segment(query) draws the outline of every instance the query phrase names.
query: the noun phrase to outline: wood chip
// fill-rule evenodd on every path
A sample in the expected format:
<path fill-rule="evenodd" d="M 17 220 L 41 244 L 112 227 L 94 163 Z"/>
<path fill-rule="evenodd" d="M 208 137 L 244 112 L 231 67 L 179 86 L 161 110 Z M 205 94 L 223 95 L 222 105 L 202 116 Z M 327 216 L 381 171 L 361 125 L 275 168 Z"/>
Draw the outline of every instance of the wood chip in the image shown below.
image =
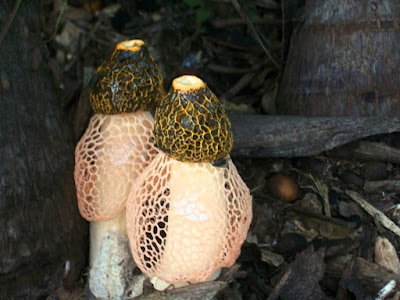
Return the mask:
<path fill-rule="evenodd" d="M 346 268 L 350 268 L 347 277 L 353 277 L 359 279 L 361 282 L 366 294 L 377 294 L 389 281 L 394 280 L 400 283 L 400 276 L 372 262 L 358 256 L 354 257 L 348 254 L 328 261 L 326 265 L 326 272 L 325 274 L 330 276 L 334 279 L 338 280 L 342 273 Z"/>
<path fill-rule="evenodd" d="M 389 270 L 390 270 L 400 276 L 400 264 L 396 249 L 393 245 L 388 239 L 384 237 L 378 236 L 375 242 L 375 246 L 374 250 L 375 254 L 375 262 L 379 265 Z"/>
<path fill-rule="evenodd" d="M 261 255 L 261 260 L 267 263 L 276 267 L 279 267 L 284 261 L 284 259 L 282 255 L 274 253 L 264 249 L 260 249 Z"/>
<path fill-rule="evenodd" d="M 357 192 L 348 190 L 346 190 L 346 194 L 354 201 L 359 204 L 362 208 L 374 218 L 375 222 L 379 223 L 400 237 L 400 227 L 398 226 L 383 213 L 377 209 L 360 196 Z"/>
<path fill-rule="evenodd" d="M 309 247 L 301 253 L 289 267 L 286 273 L 281 278 L 279 282 L 275 287 L 273 291 L 268 298 L 268 300 L 274 300 L 279 299 L 279 296 L 284 296 L 285 299 L 305 299 L 303 300 L 311 299 L 315 300 L 320 299 L 326 299 L 326 298 L 319 285 L 319 281 L 323 278 L 325 266 L 324 261 L 324 253 L 322 248 L 315 253 L 313 247 Z"/>
<path fill-rule="evenodd" d="M 390 280 L 378 293 L 377 298 L 376 296 L 375 300 L 383 300 L 387 298 L 391 293 L 396 286 L 396 281 L 394 280 Z"/>

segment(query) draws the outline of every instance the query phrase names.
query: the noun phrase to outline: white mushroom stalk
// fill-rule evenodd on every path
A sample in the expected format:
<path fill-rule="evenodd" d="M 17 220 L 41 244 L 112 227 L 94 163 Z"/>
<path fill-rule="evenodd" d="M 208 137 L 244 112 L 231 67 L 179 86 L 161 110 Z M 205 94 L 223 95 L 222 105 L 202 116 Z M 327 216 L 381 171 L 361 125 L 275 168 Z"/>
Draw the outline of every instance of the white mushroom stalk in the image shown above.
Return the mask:
<path fill-rule="evenodd" d="M 155 116 L 155 137 L 160 151 L 152 162 L 139 177 L 131 191 L 127 205 L 127 228 L 133 256 L 139 268 L 150 278 L 156 289 L 163 290 L 169 286 L 211 280 L 217 278 L 221 268 L 233 265 L 239 254 L 241 246 L 246 237 L 252 216 L 250 192 L 238 173 L 228 154 L 232 146 L 232 134 L 229 121 L 221 104 L 201 79 L 193 76 L 183 76 L 174 80 L 172 89 L 157 108 Z"/>
<path fill-rule="evenodd" d="M 97 80 L 90 94 L 90 99 L 95 115 L 91 118 L 88 128 L 76 147 L 75 154 L 75 169 L 74 173 L 79 209 L 82 216 L 90 222 L 90 263 L 89 286 L 92 293 L 98 298 L 113 299 L 123 298 L 129 289 L 129 280 L 135 266 L 129 248 L 126 230 L 125 212 L 127 199 L 133 183 L 158 152 L 154 145 L 154 122 L 149 110 L 153 109 L 162 96 L 162 80 L 161 75 L 143 42 L 140 39 L 119 43 L 111 55 L 97 70 Z"/>

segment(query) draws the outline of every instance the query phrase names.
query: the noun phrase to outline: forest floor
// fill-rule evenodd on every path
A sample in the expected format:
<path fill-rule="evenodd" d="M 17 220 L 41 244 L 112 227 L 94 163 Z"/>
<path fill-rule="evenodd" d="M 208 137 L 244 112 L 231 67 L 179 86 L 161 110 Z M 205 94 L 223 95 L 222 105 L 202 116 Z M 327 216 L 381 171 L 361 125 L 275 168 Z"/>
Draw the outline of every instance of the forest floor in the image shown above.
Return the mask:
<path fill-rule="evenodd" d="M 400 264 L 397 257 L 400 241 L 395 222 L 400 223 L 399 204 L 399 166 L 395 163 L 384 161 L 360 161 L 321 153 L 311 157 L 271 158 L 233 157 L 233 161 L 253 194 L 253 220 L 248 236 L 236 265 L 223 273 L 218 280 L 223 285 L 209 285 L 207 295 L 199 295 L 197 299 L 208 299 L 213 294 L 218 299 L 371 299 L 400 299 L 398 289 L 394 288 L 386 295 L 377 296 L 378 291 L 392 280 L 400 281 Z M 87 98 L 87 84 L 102 61 L 120 41 L 139 38 L 144 40 L 162 72 L 166 91 L 175 77 L 185 74 L 194 74 L 203 79 L 224 104 L 228 113 L 276 115 L 275 98 L 288 50 L 291 30 L 301 9 L 295 6 L 299 1 L 290 1 L 292 6 L 277 0 L 247 1 L 244 7 L 237 1 L 198 1 L 194 0 L 176 1 L 73 1 L 49 0 L 43 2 L 46 17 L 43 21 L 43 37 L 47 39 L 54 81 L 59 90 L 62 101 L 75 127 L 76 141 L 81 136 L 90 116 Z M 63 287 L 48 299 L 86 299 L 85 276 L 75 287 Z M 188 290 L 195 296 L 196 286 Z M 182 294 L 174 299 L 188 299 Z M 385 140 L 393 143 L 393 137 L 389 136 Z M 390 223 L 384 216 L 391 218 L 395 223 Z"/>

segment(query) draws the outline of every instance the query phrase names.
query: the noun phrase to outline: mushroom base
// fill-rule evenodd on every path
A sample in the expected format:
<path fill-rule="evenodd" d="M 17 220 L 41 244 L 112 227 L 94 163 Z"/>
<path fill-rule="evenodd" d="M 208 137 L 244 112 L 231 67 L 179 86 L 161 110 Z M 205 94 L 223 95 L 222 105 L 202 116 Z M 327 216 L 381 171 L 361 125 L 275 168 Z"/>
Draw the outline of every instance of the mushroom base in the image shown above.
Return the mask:
<path fill-rule="evenodd" d="M 101 222 L 90 222 L 90 237 L 91 241 L 90 250 L 90 266 L 89 287 L 93 295 L 102 299 L 117 299 L 122 298 L 126 294 L 132 278 L 132 270 L 136 267 L 131 254 L 128 241 L 126 234 L 125 217 L 125 211 L 117 217 L 109 221 Z"/>
<path fill-rule="evenodd" d="M 98 222 L 90 222 L 90 245 L 89 266 L 91 269 L 98 259 L 104 258 L 104 254 L 102 254 L 102 244 L 108 239 L 111 233 L 117 233 L 123 236 L 127 236 L 126 227 L 126 214 L 125 209 L 121 214 L 114 218 L 108 221 Z"/>

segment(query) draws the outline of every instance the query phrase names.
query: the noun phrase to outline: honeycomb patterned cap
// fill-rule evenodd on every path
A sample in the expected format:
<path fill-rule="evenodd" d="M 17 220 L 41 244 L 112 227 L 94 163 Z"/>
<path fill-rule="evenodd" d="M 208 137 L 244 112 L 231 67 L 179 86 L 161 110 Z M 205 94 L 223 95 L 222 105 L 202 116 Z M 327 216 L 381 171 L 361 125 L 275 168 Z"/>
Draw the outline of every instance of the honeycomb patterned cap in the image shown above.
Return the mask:
<path fill-rule="evenodd" d="M 127 113 L 134 112 L 140 110 L 153 110 L 157 104 L 156 102 L 162 97 L 163 89 L 163 81 L 161 73 L 150 54 L 147 48 L 142 40 L 131 40 L 119 43 L 108 59 L 103 62 L 97 70 L 97 78 L 91 91 L 90 96 L 91 105 L 96 113 L 108 114 Z"/>
<path fill-rule="evenodd" d="M 241 246 L 245 239 L 252 219 L 252 198 L 248 188 L 241 178 L 232 161 L 228 159 L 226 167 L 215 167 L 208 163 L 183 163 L 173 159 L 163 152 L 159 153 L 139 177 L 132 188 L 127 203 L 127 230 L 133 256 L 138 267 L 149 277 L 156 277 L 171 284 L 187 281 L 193 282 L 205 281 L 220 268 L 232 266 L 239 255 Z"/>
<path fill-rule="evenodd" d="M 177 160 L 185 162 L 209 162 L 221 159 L 227 156 L 232 148 L 233 141 L 232 134 L 231 125 L 223 107 L 217 98 L 202 80 L 194 76 L 184 75 L 174 80 L 170 91 L 162 101 L 156 110 L 155 117 L 155 134 L 157 146 L 165 153 Z"/>

